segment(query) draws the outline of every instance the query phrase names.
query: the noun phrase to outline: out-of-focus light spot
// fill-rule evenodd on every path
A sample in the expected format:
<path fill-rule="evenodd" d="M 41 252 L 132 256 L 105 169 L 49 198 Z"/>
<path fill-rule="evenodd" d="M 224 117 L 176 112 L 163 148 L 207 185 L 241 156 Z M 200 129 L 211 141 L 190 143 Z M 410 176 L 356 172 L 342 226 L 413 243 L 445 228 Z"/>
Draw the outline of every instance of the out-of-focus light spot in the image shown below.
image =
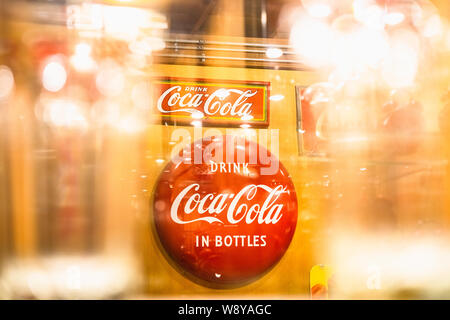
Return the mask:
<path fill-rule="evenodd" d="M 165 46 L 165 42 L 160 38 L 154 37 L 147 37 L 145 38 L 140 40 L 134 41 L 129 44 L 129 50 L 135 54 L 144 55 L 151 55 L 153 51 L 163 50 Z"/>
<path fill-rule="evenodd" d="M 272 95 L 269 99 L 272 101 L 280 101 L 284 99 L 284 95 L 280 94 L 276 94 L 278 95 Z"/>
<path fill-rule="evenodd" d="M 121 110 L 120 105 L 113 101 L 105 100 L 103 99 L 98 101 L 93 105 L 92 112 L 92 117 L 95 121 L 97 123 L 114 127 L 120 120 L 121 116 Z"/>
<path fill-rule="evenodd" d="M 251 115 L 245 115 L 241 117 L 241 120 L 244 121 L 248 121 L 253 119 L 253 116 Z"/>
<path fill-rule="evenodd" d="M 135 106 L 143 110 L 146 110 L 150 109 L 151 105 L 151 95 L 150 84 L 147 82 L 143 81 L 138 83 L 133 86 L 131 96 L 133 102 Z"/>
<path fill-rule="evenodd" d="M 449 50 L 450 52 L 450 29 L 448 26 L 447 28 L 445 38 L 445 46 L 448 52 Z"/>
<path fill-rule="evenodd" d="M 45 89 L 52 92 L 56 92 L 62 89 L 66 83 L 67 77 L 66 69 L 64 67 L 60 62 L 55 61 L 51 61 L 47 63 L 43 70 L 42 77 L 42 82 Z"/>
<path fill-rule="evenodd" d="M 355 20 L 351 14 L 345 14 L 333 20 L 332 29 L 334 32 L 331 54 L 333 65 L 337 67 L 342 72 L 349 74 L 355 73 L 353 72 L 359 69 L 364 63 L 363 57 L 361 51 L 362 49 L 357 40 L 361 37 L 361 30 L 363 26 Z"/>
<path fill-rule="evenodd" d="M 355 19 L 364 25 L 370 28 L 379 29 L 383 29 L 385 21 L 384 20 L 385 13 L 383 9 L 378 5 L 375 0 L 355 0 L 353 3 L 353 12 Z"/>
<path fill-rule="evenodd" d="M 221 88 L 223 89 L 219 89 L 214 93 L 215 95 L 216 96 L 223 100 L 224 99 L 230 95 L 229 91 L 226 89 Z"/>
<path fill-rule="evenodd" d="M 195 127 L 200 127 L 202 126 L 202 122 L 198 120 L 195 120 L 190 123 Z"/>
<path fill-rule="evenodd" d="M 91 53 L 92 49 L 90 45 L 86 43 L 78 43 L 75 47 L 75 53 L 76 55 L 85 56 L 89 56 Z"/>
<path fill-rule="evenodd" d="M 422 8 L 417 2 L 413 2 L 410 6 L 410 11 L 411 19 L 415 27 L 416 26 L 417 27 L 421 22 L 424 16 L 424 12 Z"/>
<path fill-rule="evenodd" d="M 144 123 L 142 119 L 142 118 L 135 114 L 131 114 L 127 116 L 126 116 L 121 119 L 115 124 L 116 128 L 122 132 L 130 134 L 135 134 L 141 132 L 145 127 Z"/>
<path fill-rule="evenodd" d="M 358 33 L 354 42 L 354 44 L 358 48 L 354 48 L 359 54 L 359 61 L 362 65 L 374 67 L 389 54 L 389 46 L 386 34 L 385 35 L 384 31 L 371 29 L 367 28 L 362 28 Z"/>
<path fill-rule="evenodd" d="M 199 111 L 196 111 L 192 113 L 191 116 L 194 119 L 201 119 L 205 116 L 204 115 L 203 113 Z"/>
<path fill-rule="evenodd" d="M 302 0 L 302 3 L 310 16 L 317 18 L 323 18 L 327 17 L 332 13 L 332 9 L 330 1 L 324 0 Z"/>
<path fill-rule="evenodd" d="M 247 129 L 251 127 L 251 125 L 249 124 L 243 124 L 239 126 L 242 128 Z"/>
<path fill-rule="evenodd" d="M 164 159 L 156 159 L 156 161 L 155 159 L 156 163 L 160 164 L 164 163 Z"/>
<path fill-rule="evenodd" d="M 103 95 L 108 96 L 115 96 L 119 95 L 122 91 L 125 85 L 125 81 L 122 69 L 112 60 L 108 60 L 103 62 L 97 75 L 96 80 L 96 85 L 98 89 Z"/>
<path fill-rule="evenodd" d="M 278 48 L 273 47 L 266 49 L 266 56 L 271 59 L 275 59 L 281 57 L 283 54 L 282 50 Z"/>
<path fill-rule="evenodd" d="M 0 100 L 8 97 L 12 91 L 14 86 L 14 77 L 12 72 L 9 67 L 5 66 L 0 66 Z"/>
<path fill-rule="evenodd" d="M 81 30 L 85 33 L 91 31 L 95 34 L 94 30 L 100 30 L 103 26 L 103 5 L 84 2 L 85 3 L 68 5 L 66 6 L 67 24 L 68 28 L 73 28 Z"/>
<path fill-rule="evenodd" d="M 403 22 L 405 18 L 405 16 L 403 13 L 399 12 L 392 12 L 385 14 L 384 19 L 385 24 L 392 26 L 395 25 L 399 24 Z"/>
<path fill-rule="evenodd" d="M 75 51 L 74 55 L 70 58 L 70 62 L 71 64 L 75 69 L 76 70 L 80 72 L 88 72 L 93 70 L 96 68 L 96 64 L 94 60 L 92 59 L 91 55 L 91 51 L 92 49 L 90 45 L 86 43 L 78 43 L 75 47 Z"/>
<path fill-rule="evenodd" d="M 399 88 L 408 87 L 414 84 L 419 64 L 419 56 L 420 42 L 417 36 L 414 32 L 407 29 L 402 29 L 392 34 L 390 41 L 390 51 L 382 66 L 382 76 L 385 82 L 392 88 Z"/>
<path fill-rule="evenodd" d="M 331 55 L 330 56 L 333 40 L 333 35 L 328 25 L 324 22 L 310 17 L 306 15 L 300 15 L 298 18 L 292 28 L 290 34 L 290 42 L 297 53 L 304 61 L 304 63 L 310 66 L 315 67 L 325 66 L 325 65 L 329 64 Z"/>
<path fill-rule="evenodd" d="M 142 18 L 142 13 L 143 11 L 136 8 L 127 7 L 111 6 L 104 6 L 103 11 L 103 16 L 104 26 L 106 33 L 116 38 L 124 40 L 130 40 L 134 39 L 138 37 L 140 31 L 140 27 L 139 23 Z"/>
<path fill-rule="evenodd" d="M 422 33 L 425 37 L 431 38 L 442 34 L 443 28 L 441 20 L 439 16 L 440 15 L 435 14 L 428 18 L 425 23 L 423 28 Z"/>
<path fill-rule="evenodd" d="M 55 99 L 47 102 L 45 106 L 44 113 L 44 121 L 51 125 L 58 127 L 60 127 L 86 129 L 88 125 L 87 121 L 79 105 L 75 102 L 70 100 L 60 99 Z"/>
<path fill-rule="evenodd" d="M 397 46 L 392 49 L 388 59 L 384 64 L 382 71 L 383 78 L 390 87 L 397 88 L 407 87 L 413 85 L 417 71 L 418 65 L 418 58 L 416 53 L 410 51 L 409 48 Z"/>
<path fill-rule="evenodd" d="M 165 16 L 157 12 L 150 9 L 136 8 L 132 7 L 85 3 L 68 5 L 66 9 L 68 27 L 77 29 L 85 36 L 94 37 L 99 35 L 98 31 L 103 30 L 107 36 L 121 40 L 132 41 L 136 39 L 150 29 L 153 31 L 160 31 L 157 29 L 166 29 L 168 26 Z"/>
<path fill-rule="evenodd" d="M 141 33 L 143 29 L 163 29 L 167 28 L 167 23 L 163 16 L 151 10 L 146 10 L 138 8 L 118 6 L 103 6 L 103 22 L 106 33 L 112 37 L 128 41 L 136 40 Z"/>
<path fill-rule="evenodd" d="M 261 23 L 263 26 L 267 24 L 267 13 L 264 9 L 261 13 Z"/>

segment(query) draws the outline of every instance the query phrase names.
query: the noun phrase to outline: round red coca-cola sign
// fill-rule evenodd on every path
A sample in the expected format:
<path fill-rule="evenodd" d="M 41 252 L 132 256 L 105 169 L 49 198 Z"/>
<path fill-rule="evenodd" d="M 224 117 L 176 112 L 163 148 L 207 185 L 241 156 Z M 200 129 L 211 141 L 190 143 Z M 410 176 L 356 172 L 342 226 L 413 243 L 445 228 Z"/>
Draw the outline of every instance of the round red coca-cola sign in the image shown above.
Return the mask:
<path fill-rule="evenodd" d="M 294 234 L 297 221 L 297 200 L 294 186 L 286 169 L 270 151 L 258 144 L 247 139 L 229 136 L 210 137 L 186 147 L 165 167 L 157 183 L 153 204 L 155 226 L 161 245 L 173 263 L 190 278 L 210 287 L 234 287 L 246 284 L 260 278 L 279 261 L 287 249 Z"/>

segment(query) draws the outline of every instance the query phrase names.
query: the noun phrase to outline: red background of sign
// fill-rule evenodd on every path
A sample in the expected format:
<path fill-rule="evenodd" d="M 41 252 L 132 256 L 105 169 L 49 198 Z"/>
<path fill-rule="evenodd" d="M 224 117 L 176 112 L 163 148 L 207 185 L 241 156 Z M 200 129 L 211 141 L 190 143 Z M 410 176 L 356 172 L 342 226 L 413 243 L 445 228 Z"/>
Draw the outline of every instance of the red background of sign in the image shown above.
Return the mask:
<path fill-rule="evenodd" d="M 235 127 L 244 124 L 248 124 L 252 127 L 267 127 L 269 124 L 269 99 L 270 95 L 269 90 L 270 82 L 243 81 L 223 80 L 201 79 L 173 78 L 157 78 L 152 81 L 155 111 L 161 118 L 163 123 L 189 125 L 194 120 L 201 120 L 203 126 L 220 126 Z M 161 95 L 168 89 L 179 84 L 182 88 L 180 92 L 181 94 L 189 92 L 194 95 L 198 93 L 210 95 L 217 90 L 223 88 L 229 89 L 234 88 L 246 91 L 248 89 L 257 91 L 256 95 L 247 99 L 245 103 L 252 103 L 252 113 L 253 119 L 249 120 L 243 120 L 238 116 L 232 116 L 228 114 L 224 116 L 217 115 L 211 116 L 207 115 L 202 119 L 193 119 L 190 113 L 186 112 L 181 112 L 162 114 L 156 107 L 156 103 Z M 232 93 L 221 101 L 222 104 L 229 102 L 232 104 L 239 95 Z M 208 90 L 204 92 L 186 91 L 186 87 L 203 87 Z M 169 107 L 167 104 L 163 104 L 163 110 L 169 110 L 178 109 L 180 106 Z M 196 110 L 203 111 L 204 102 Z M 182 83 L 193 83 L 193 85 L 186 85 Z M 206 101 L 207 97 L 203 97 L 203 101 Z"/>
<path fill-rule="evenodd" d="M 161 245 L 169 257 L 169 261 L 174 262 L 178 269 L 187 272 L 191 279 L 198 280 L 204 285 L 212 287 L 232 287 L 246 284 L 262 276 L 279 261 L 289 246 L 295 230 L 297 221 L 297 200 L 295 190 L 290 177 L 283 165 L 279 161 L 279 170 L 273 175 L 261 175 L 259 168 L 264 167 L 258 155 L 258 163 L 253 165 L 249 164 L 249 169 L 254 175 L 243 175 L 235 173 L 210 173 L 210 166 L 203 164 L 168 163 L 160 177 L 155 191 L 154 206 L 154 220 L 156 229 Z M 280 195 L 277 202 L 283 204 L 282 217 L 276 224 L 247 224 L 243 221 L 233 226 L 227 226 L 226 215 L 226 210 L 218 215 L 225 224 L 217 222 L 209 223 L 205 221 L 200 221 L 188 224 L 178 224 L 172 221 L 170 214 L 170 208 L 175 198 L 184 188 L 193 183 L 199 183 L 202 197 L 207 194 L 230 193 L 236 194 L 245 186 L 251 184 L 264 184 L 273 188 L 281 184 L 287 187 L 288 192 Z M 209 235 L 212 240 L 217 235 L 224 237 L 228 235 L 263 235 L 267 235 L 265 247 L 216 247 L 212 245 L 208 247 L 195 247 L 195 236 Z M 182 210 L 187 200 L 187 196 L 181 203 L 178 215 L 183 220 L 192 220 L 209 214 L 202 215 L 195 211 L 188 215 Z M 255 203 L 262 204 L 269 193 L 259 190 L 256 195 L 251 201 L 244 202 L 250 206 Z M 246 160 L 251 149 L 257 147 L 256 143 L 245 140 Z M 203 151 L 210 142 L 204 140 L 200 145 Z M 225 138 L 223 142 L 223 153 L 226 157 Z M 225 136 L 228 140 L 232 136 Z M 195 142 L 190 148 L 193 150 Z"/>

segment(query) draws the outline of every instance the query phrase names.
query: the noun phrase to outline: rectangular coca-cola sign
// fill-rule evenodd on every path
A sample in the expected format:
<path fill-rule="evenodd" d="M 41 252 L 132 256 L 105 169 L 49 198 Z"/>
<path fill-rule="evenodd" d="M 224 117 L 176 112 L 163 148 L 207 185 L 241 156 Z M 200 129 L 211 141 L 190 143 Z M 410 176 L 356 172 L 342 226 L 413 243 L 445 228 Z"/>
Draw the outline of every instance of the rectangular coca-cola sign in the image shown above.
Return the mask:
<path fill-rule="evenodd" d="M 245 128 L 254 127 L 260 128 L 269 126 L 269 82 L 257 82 L 241 81 L 173 78 L 161 78 L 153 80 L 153 100 L 156 105 L 154 110 L 164 123 L 175 124 L 179 125 L 241 127 Z"/>

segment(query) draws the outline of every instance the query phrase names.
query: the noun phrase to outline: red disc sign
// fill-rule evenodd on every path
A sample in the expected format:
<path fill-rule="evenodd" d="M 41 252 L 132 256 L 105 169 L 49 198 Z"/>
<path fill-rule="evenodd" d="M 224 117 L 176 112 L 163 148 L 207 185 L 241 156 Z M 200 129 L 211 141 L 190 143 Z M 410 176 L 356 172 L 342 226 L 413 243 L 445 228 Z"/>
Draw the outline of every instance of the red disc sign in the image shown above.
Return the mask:
<path fill-rule="evenodd" d="M 210 287 L 234 287 L 246 284 L 259 278 L 272 268 L 281 258 L 287 249 L 294 234 L 297 221 L 297 200 L 295 190 L 288 172 L 275 156 L 257 143 L 231 136 L 221 136 L 213 138 L 206 138 L 187 147 L 165 167 L 157 183 L 153 205 L 155 227 L 163 249 L 177 268 L 193 280 Z"/>

